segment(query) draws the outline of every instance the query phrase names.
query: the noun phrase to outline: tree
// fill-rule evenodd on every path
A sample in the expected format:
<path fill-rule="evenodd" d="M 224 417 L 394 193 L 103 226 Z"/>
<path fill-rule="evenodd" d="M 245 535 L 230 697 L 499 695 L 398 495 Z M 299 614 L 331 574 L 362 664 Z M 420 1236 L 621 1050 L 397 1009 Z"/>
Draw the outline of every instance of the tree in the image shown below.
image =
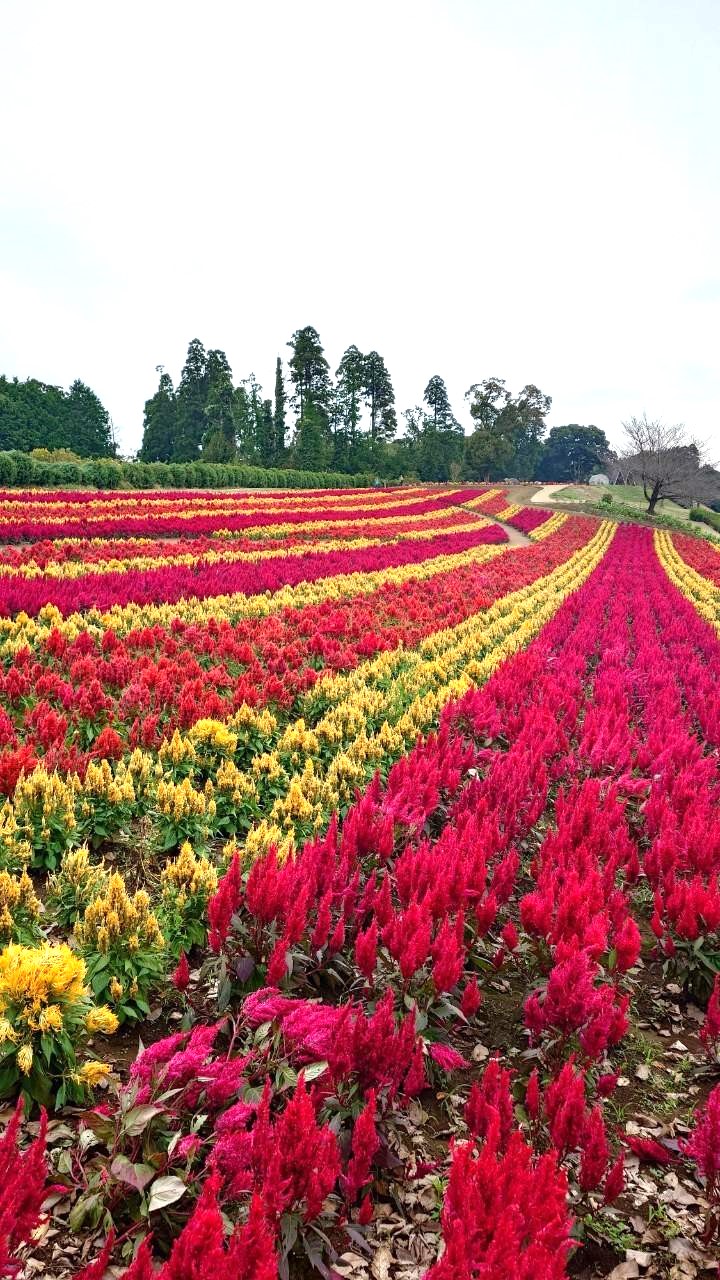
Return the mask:
<path fill-rule="evenodd" d="M 177 430 L 173 461 L 193 461 L 199 457 L 200 449 L 205 434 L 207 423 L 205 412 L 208 390 L 208 377 L 207 358 L 203 345 L 197 338 L 190 342 L 177 393 Z"/>
<path fill-rule="evenodd" d="M 383 358 L 375 350 L 364 357 L 364 397 L 370 412 L 370 438 L 373 446 L 379 442 L 392 439 L 397 428 L 396 414 L 394 407 L 395 397 L 390 377 Z"/>
<path fill-rule="evenodd" d="M 507 414 L 513 413 L 515 420 L 515 454 L 512 464 L 513 471 L 520 479 L 528 480 L 533 477 L 542 453 L 542 442 L 546 426 L 545 419 L 550 410 L 552 403 L 551 397 L 544 394 L 533 384 L 528 384 L 522 390 L 520 394 L 515 400 L 511 399 L 506 409 Z"/>
<path fill-rule="evenodd" d="M 441 428 L 436 427 L 434 418 L 424 412 L 420 405 L 404 412 L 406 423 L 406 444 L 408 469 L 417 474 L 423 481 L 446 481 L 453 478 L 453 473 L 459 466 L 463 450 L 463 435 L 461 426 L 452 418 L 452 424 Z"/>
<path fill-rule="evenodd" d="M 290 401 L 298 412 L 298 416 L 302 419 L 306 407 L 311 404 L 317 412 L 327 418 L 327 414 L 330 392 L 329 368 L 318 333 L 311 325 L 294 332 L 289 344 L 293 352 L 289 365 L 294 391 Z"/>
<path fill-rule="evenodd" d="M 609 452 L 609 445 L 604 432 L 596 426 L 582 426 L 577 423 L 552 428 L 545 441 L 542 454 L 536 470 L 536 477 L 544 481 L 561 481 L 586 482 L 593 472 L 602 471 Z"/>
<path fill-rule="evenodd" d="M 542 452 L 542 439 L 545 428 L 545 418 L 553 402 L 533 384 L 526 385 L 517 397 L 512 397 L 503 379 L 491 378 L 473 385 L 465 395 L 470 402 L 470 414 L 478 426 L 467 441 L 465 451 L 465 471 L 468 478 L 497 479 L 514 472 L 521 478 L 528 479 L 533 476 Z"/>
<path fill-rule="evenodd" d="M 336 373 L 336 387 L 334 405 L 335 413 L 336 433 L 351 451 L 357 442 L 362 412 L 362 403 L 365 392 L 366 372 L 366 358 L 354 344 L 347 348 L 342 357 Z"/>
<path fill-rule="evenodd" d="M 658 502 L 663 499 L 692 502 L 702 498 L 712 469 L 704 465 L 703 449 L 696 441 L 689 437 L 684 424 L 667 425 L 658 420 L 649 420 L 644 413 L 642 418 L 633 417 L 623 424 L 627 449 L 622 461 L 627 478 L 637 477 L 648 503 L 647 513 L 652 515 Z"/>
<path fill-rule="evenodd" d="M 450 404 L 446 386 L 443 379 L 438 375 L 434 375 L 429 381 L 425 389 L 424 400 L 432 412 L 435 429 L 441 429 L 455 423 L 455 419 Z"/>
<path fill-rule="evenodd" d="M 296 467 L 310 471 L 321 471 L 327 467 L 330 456 L 330 445 L 327 434 L 327 419 L 323 412 L 315 407 L 312 401 L 307 400 L 302 416 L 298 420 L 293 451 L 293 462 Z"/>
<path fill-rule="evenodd" d="M 168 462 L 174 455 L 177 420 L 175 393 L 170 375 L 164 372 L 163 366 L 159 365 L 155 368 L 160 374 L 159 386 L 154 396 L 145 402 L 143 428 L 143 439 L 138 458 L 147 462 L 157 461 Z"/>
<path fill-rule="evenodd" d="M 247 462 L 255 462 L 255 429 L 256 425 L 251 398 L 248 389 L 248 380 L 243 380 L 235 389 L 233 395 L 233 408 L 238 452 L 240 457 Z"/>
<path fill-rule="evenodd" d="M 507 410 L 511 397 L 504 380 L 491 377 L 479 384 L 473 384 L 466 393 L 465 398 L 470 401 L 470 414 L 477 426 L 465 443 L 464 468 L 466 476 L 471 479 L 488 479 L 497 478 L 507 474 L 515 453 L 516 426 L 513 414 L 508 415 Z"/>
<path fill-rule="evenodd" d="M 81 380 L 76 379 L 71 386 L 67 398 L 67 413 L 69 434 L 70 438 L 67 447 L 72 447 L 80 456 L 105 458 L 114 456 L 116 451 L 109 414 L 94 391 Z"/>
<path fill-rule="evenodd" d="M 278 355 L 276 363 L 273 422 L 273 462 L 278 463 L 282 460 L 285 451 L 286 419 L 285 413 L 286 407 L 286 395 L 283 378 L 281 360 Z"/>
<path fill-rule="evenodd" d="M 264 398 L 260 406 L 258 421 L 258 451 L 261 463 L 265 466 L 273 466 L 278 461 L 275 444 L 275 429 L 272 399 Z"/>
<path fill-rule="evenodd" d="M 234 405 L 234 392 L 231 367 L 224 352 L 215 348 L 207 353 L 205 378 L 207 386 L 205 412 L 206 425 L 202 445 L 202 456 L 204 460 L 216 462 L 230 462 L 236 457 L 237 445 Z"/>

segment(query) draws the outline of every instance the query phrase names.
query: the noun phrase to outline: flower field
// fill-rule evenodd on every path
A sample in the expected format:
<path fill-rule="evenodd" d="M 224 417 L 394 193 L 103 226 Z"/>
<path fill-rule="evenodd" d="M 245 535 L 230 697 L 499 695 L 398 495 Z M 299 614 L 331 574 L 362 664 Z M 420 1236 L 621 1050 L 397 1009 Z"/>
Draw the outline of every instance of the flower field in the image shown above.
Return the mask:
<path fill-rule="evenodd" d="M 422 488 L 395 491 L 0 493 L 0 1095 L 6 1126 L 0 1141 L 0 1275 L 181 1280 L 369 1277 L 384 1280 L 543 1280 L 703 1275 L 716 1265 L 720 1208 L 720 554 L 704 540 L 516 505 L 501 488 Z"/>

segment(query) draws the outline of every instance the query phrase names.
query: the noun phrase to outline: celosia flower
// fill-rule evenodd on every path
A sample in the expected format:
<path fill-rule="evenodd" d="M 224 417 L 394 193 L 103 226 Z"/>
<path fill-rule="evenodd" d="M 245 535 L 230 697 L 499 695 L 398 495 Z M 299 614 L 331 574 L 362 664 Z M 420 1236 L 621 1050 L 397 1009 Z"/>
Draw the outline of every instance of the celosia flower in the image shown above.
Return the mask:
<path fill-rule="evenodd" d="M 85 1019 L 85 1026 L 87 1031 L 91 1034 L 100 1033 L 106 1035 L 110 1035 L 117 1031 L 119 1023 L 117 1017 L 110 1009 L 105 1006 L 101 1006 L 91 1009 Z"/>
<path fill-rule="evenodd" d="M 470 1063 L 456 1050 L 450 1045 L 438 1043 L 429 1043 L 428 1050 L 431 1058 L 442 1070 L 448 1072 L 469 1067 Z"/>
<path fill-rule="evenodd" d="M 187 957 L 184 951 L 182 951 L 178 964 L 171 976 L 171 981 L 174 987 L 181 993 L 185 991 L 189 985 L 190 975 L 189 965 Z"/>
<path fill-rule="evenodd" d="M 716 1194 L 718 1177 L 720 1173 L 720 1085 L 716 1085 L 710 1094 L 705 1107 L 696 1112 L 694 1128 L 689 1139 L 681 1144 L 681 1151 L 695 1161 L 701 1174 L 706 1180 L 711 1195 Z"/>

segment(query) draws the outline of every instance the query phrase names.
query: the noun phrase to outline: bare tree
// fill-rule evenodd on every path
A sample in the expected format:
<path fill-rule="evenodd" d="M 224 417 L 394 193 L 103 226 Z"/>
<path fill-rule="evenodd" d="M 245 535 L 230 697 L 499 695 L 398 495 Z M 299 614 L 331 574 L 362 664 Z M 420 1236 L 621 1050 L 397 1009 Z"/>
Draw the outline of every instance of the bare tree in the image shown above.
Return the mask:
<path fill-rule="evenodd" d="M 703 463 L 703 448 L 688 435 L 683 424 L 667 425 L 644 415 L 623 423 L 627 446 L 623 460 L 626 476 L 636 476 L 642 484 L 645 498 L 648 502 L 648 514 L 652 514 L 661 498 L 688 503 L 709 498 L 717 482 L 717 473 Z"/>

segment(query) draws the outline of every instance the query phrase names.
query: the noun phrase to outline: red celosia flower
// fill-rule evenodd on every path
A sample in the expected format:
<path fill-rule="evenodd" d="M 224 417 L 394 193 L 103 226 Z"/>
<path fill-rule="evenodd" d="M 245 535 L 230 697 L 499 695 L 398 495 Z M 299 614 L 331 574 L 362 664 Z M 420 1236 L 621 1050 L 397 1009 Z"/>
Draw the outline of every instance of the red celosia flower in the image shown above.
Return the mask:
<path fill-rule="evenodd" d="M 431 1043 L 428 1047 L 430 1056 L 437 1065 L 443 1070 L 448 1072 L 469 1067 L 470 1063 L 456 1050 L 451 1046 L 445 1044 L 435 1043 Z"/>
<path fill-rule="evenodd" d="M 718 1192 L 718 1177 L 720 1173 L 720 1085 L 716 1085 L 710 1094 L 705 1107 L 697 1111 L 695 1117 L 695 1126 L 689 1139 L 681 1144 L 681 1151 L 695 1161 L 701 1174 L 706 1180 L 711 1197 Z"/>
<path fill-rule="evenodd" d="M 605 1127 L 600 1106 L 595 1106 L 586 1120 L 585 1129 L 580 1143 L 581 1155 L 579 1181 L 582 1191 L 588 1191 L 597 1188 L 603 1180 L 607 1169 L 609 1157 L 609 1149 Z"/>
<path fill-rule="evenodd" d="M 606 1178 L 604 1190 L 604 1200 L 606 1204 L 612 1204 L 619 1196 L 622 1192 L 624 1187 L 624 1153 L 621 1152 L 609 1170 Z"/>
<path fill-rule="evenodd" d="M 572 1224 L 566 1205 L 567 1184 L 564 1173 L 558 1169 L 554 1154 L 536 1158 L 519 1133 L 514 1133 L 504 1154 L 489 1140 L 479 1153 L 471 1142 L 454 1146 L 450 1177 L 442 1213 L 445 1252 L 442 1259 L 427 1273 L 427 1280 L 467 1280 L 471 1276 L 482 1276 L 484 1280 L 508 1280 L 508 1276 L 529 1277 L 539 1280 L 563 1280 L 571 1244 L 570 1235 Z"/>
<path fill-rule="evenodd" d="M 378 928 L 378 918 L 374 917 L 366 930 L 358 933 L 355 943 L 355 963 L 368 982 L 372 982 L 377 960 Z"/>
<path fill-rule="evenodd" d="M 483 1002 L 483 996 L 478 984 L 477 978 L 473 977 L 465 986 L 463 992 L 460 1004 L 461 1012 L 469 1019 L 473 1018 L 477 1013 Z"/>
<path fill-rule="evenodd" d="M 215 953 L 220 952 L 228 936 L 233 915 L 238 911 L 242 899 L 241 868 L 239 855 L 235 853 L 227 871 L 220 881 L 217 890 L 208 903 L 209 937 L 210 946 Z"/>
<path fill-rule="evenodd" d="M 171 976 L 171 982 L 180 993 L 184 992 L 187 988 L 189 984 L 190 976 L 189 964 L 185 952 L 181 952 L 179 963 Z"/>
<path fill-rule="evenodd" d="M 38 1223 L 45 1190 L 47 1172 L 46 1147 L 47 1115 L 42 1109 L 38 1135 L 24 1151 L 18 1149 L 18 1138 L 25 1103 L 19 1098 L 12 1117 L 0 1139 L 0 1275 L 13 1274 L 17 1268 L 13 1261 L 18 1249 L 27 1242 Z"/>
<path fill-rule="evenodd" d="M 720 975 L 716 975 L 713 990 L 707 1008 L 705 1019 L 700 1032 L 700 1039 L 708 1055 L 712 1057 L 720 1048 Z"/>
<path fill-rule="evenodd" d="M 473 1137 L 480 1139 L 486 1138 L 494 1127 L 496 1131 L 495 1142 L 500 1151 L 505 1151 L 512 1132 L 514 1119 L 513 1100 L 510 1090 L 511 1072 L 502 1067 L 496 1054 L 489 1062 L 483 1074 L 482 1081 L 473 1083 L 464 1112 L 464 1118 Z"/>
<path fill-rule="evenodd" d="M 629 1148 L 644 1162 L 666 1165 L 672 1163 L 673 1157 L 668 1149 L 653 1139 L 639 1136 L 626 1136 L 625 1140 Z"/>
<path fill-rule="evenodd" d="M 351 1156 L 343 1182 L 345 1193 L 352 1200 L 370 1179 L 372 1160 L 379 1146 L 379 1140 L 375 1124 L 376 1114 L 376 1092 L 372 1088 L 367 1095 L 365 1107 L 356 1120 L 353 1129 L 351 1151 Z"/>

